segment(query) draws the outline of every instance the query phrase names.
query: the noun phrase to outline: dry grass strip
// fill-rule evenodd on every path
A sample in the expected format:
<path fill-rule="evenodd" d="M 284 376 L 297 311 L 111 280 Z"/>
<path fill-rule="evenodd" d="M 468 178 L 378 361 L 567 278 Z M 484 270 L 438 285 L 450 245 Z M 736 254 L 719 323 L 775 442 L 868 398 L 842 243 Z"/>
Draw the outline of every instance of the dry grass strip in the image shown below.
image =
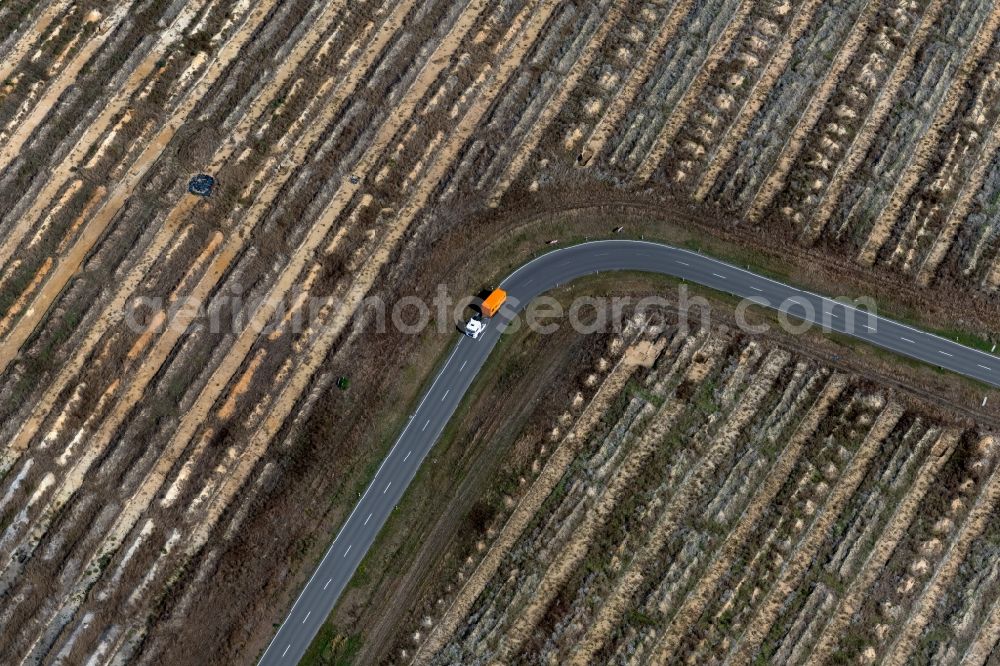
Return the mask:
<path fill-rule="evenodd" d="M 467 616 L 475 601 L 491 579 L 510 550 L 514 546 L 545 500 L 552 492 L 610 405 L 616 398 L 634 373 L 637 366 L 627 362 L 627 354 L 612 370 L 570 431 L 554 451 L 536 480 L 521 499 L 489 550 L 415 655 L 413 664 L 425 664 L 448 642 L 463 619 Z"/>
<path fill-rule="evenodd" d="M 903 407 L 895 402 L 891 402 L 880 415 L 852 460 L 839 485 L 835 487 L 822 511 L 810 527 L 794 555 L 785 566 L 779 580 L 770 591 L 727 660 L 727 664 L 748 664 L 763 642 L 789 595 L 793 593 L 829 534 L 830 529 L 864 477 L 870 464 L 877 454 L 883 441 L 891 432 L 904 413 Z"/>
<path fill-rule="evenodd" d="M 848 384 L 847 375 L 835 374 L 828 381 L 826 386 L 798 427 L 794 435 L 780 455 L 767 479 L 730 534 L 695 589 L 691 592 L 675 615 L 661 638 L 654 654 L 653 662 L 666 664 L 674 653 L 684 635 L 713 600 L 716 589 L 723 574 L 731 567 L 744 543 L 749 539 L 768 507 L 787 480 L 806 445 L 811 439 L 815 431 Z"/>
<path fill-rule="evenodd" d="M 951 456 L 957 440 L 957 432 L 945 432 L 937 440 L 907 493 L 901 500 L 868 557 L 860 574 L 856 577 L 826 625 L 806 664 L 810 666 L 817 666 L 827 662 L 831 653 L 845 633 L 855 612 L 860 608 L 868 592 L 876 582 L 888 560 L 916 517 L 922 501 L 941 469 Z"/>

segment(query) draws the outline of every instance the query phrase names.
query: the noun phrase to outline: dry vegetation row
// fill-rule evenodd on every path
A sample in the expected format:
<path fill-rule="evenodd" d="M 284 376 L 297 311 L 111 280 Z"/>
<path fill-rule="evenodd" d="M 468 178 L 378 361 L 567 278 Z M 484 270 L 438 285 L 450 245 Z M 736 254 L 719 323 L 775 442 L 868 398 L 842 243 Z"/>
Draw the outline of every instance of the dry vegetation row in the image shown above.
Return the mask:
<path fill-rule="evenodd" d="M 646 663 L 775 660 L 785 663 L 824 663 L 840 659 L 909 658 L 924 638 L 946 632 L 965 612 L 964 578 L 971 552 L 995 551 L 983 521 L 995 512 L 996 450 L 992 439 L 924 415 L 926 407 L 763 343 L 701 332 L 687 334 L 648 320 L 626 339 L 653 341 L 661 350 L 650 367 L 619 378 L 620 364 L 579 418 L 586 431 L 574 427 L 524 489 L 506 519 L 503 508 L 482 533 L 463 540 L 487 545 L 447 559 L 460 569 L 426 592 L 445 613 L 400 629 L 393 655 L 420 663 Z M 990 617 L 1000 586 L 992 585 L 965 633 L 995 636 Z"/>
<path fill-rule="evenodd" d="M 280 583 L 211 613 L 197 603 L 241 556 L 241 525 L 259 525 L 265 504 L 311 468 L 290 430 L 323 418 L 310 411 L 329 386 L 328 363 L 355 355 L 369 330 L 354 310 L 373 290 L 391 296 L 425 251 L 474 212 L 565 181 L 660 188 L 749 218 L 765 240 L 798 240 L 902 280 L 986 298 L 1000 286 L 999 70 L 991 57 L 1000 41 L 997 6 L 987 0 L 847 0 L 843 2 L 591 0 L 471 0 L 467 2 L 138 0 L 111 7 L 92 1 L 43 0 L 2 5 L 0 51 L 0 562 L 0 662 L 164 663 L 185 650 L 165 630 L 219 629 L 213 653 L 220 662 L 251 661 L 282 610 Z M 926 467 L 927 423 L 907 410 L 868 465 L 865 439 L 888 397 L 851 379 L 794 448 L 781 447 L 833 380 L 828 370 L 807 359 L 779 364 L 772 351 L 703 332 L 689 337 L 663 333 L 657 368 L 626 373 L 650 380 L 630 401 L 611 437 L 598 414 L 587 432 L 607 437 L 585 480 L 570 463 L 589 452 L 590 438 L 559 454 L 567 466 L 547 472 L 556 489 L 540 486 L 497 552 L 435 629 L 420 658 L 630 661 L 674 653 L 697 662 L 725 641 L 734 655 L 773 654 L 799 662 L 831 618 L 874 614 L 872 605 L 840 594 L 829 573 L 802 564 L 856 507 L 898 532 L 915 509 L 896 501 L 928 502 L 904 480 L 892 493 L 868 481 L 892 451 L 914 449 L 908 475 Z M 993 584 L 948 571 L 965 556 L 925 563 L 954 584 L 923 589 L 922 578 L 892 603 L 920 606 L 921 636 L 944 625 L 939 608 L 953 587 L 986 590 L 983 604 L 964 606 L 970 628 L 993 612 Z M 872 573 L 863 566 L 876 534 L 851 523 L 836 571 L 846 589 Z M 306 561 L 316 514 L 288 519 L 289 546 L 268 548 L 262 562 Z M 567 515 L 588 528 L 563 560 L 531 559 L 540 543 L 568 543 Z M 983 655 L 996 622 L 955 635 L 946 649 Z M 885 638 L 868 633 L 822 644 L 833 654 L 858 645 L 888 655 Z M 649 415 L 676 405 L 661 447 L 643 438 Z M 148 297 L 181 306 L 172 314 L 141 312 L 130 327 L 126 307 Z M 216 191 L 205 200 L 186 193 L 188 178 L 203 171 L 217 177 Z M 311 295 L 324 303 L 301 331 L 265 325 L 294 321 Z M 531 522 L 553 492 L 563 513 L 544 529 Z M 907 570 L 897 547 L 882 539 L 887 568 Z M 532 605 L 515 583 L 523 577 L 547 592 Z M 217 314 L 223 329 L 204 327 L 192 301 Z M 791 580 L 810 595 L 775 606 Z M 343 478 L 329 473 L 316 483 L 322 497 Z M 961 474 L 954 453 L 934 475 Z M 377 439 L 337 420 L 356 442 Z M 959 526 L 978 554 L 983 536 Z M 351 454 L 346 444 L 332 452 L 334 468 Z M 489 610 L 476 625 L 465 620 L 473 607 Z M 858 490 L 837 483 L 851 474 L 862 476 Z M 688 477 L 697 453 L 710 462 Z M 518 626 L 503 609 L 526 609 Z M 903 652 L 928 651 L 916 636 Z M 626 377 L 608 395 L 632 392 Z M 972 447 L 966 433 L 954 451 Z"/>

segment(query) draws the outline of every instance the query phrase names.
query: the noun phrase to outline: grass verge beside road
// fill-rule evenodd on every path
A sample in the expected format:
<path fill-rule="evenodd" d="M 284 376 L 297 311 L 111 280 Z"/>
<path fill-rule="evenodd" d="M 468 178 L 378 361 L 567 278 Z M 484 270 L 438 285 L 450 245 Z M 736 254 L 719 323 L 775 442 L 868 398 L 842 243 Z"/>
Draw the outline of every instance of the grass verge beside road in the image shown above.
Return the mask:
<path fill-rule="evenodd" d="M 456 453 L 463 438 L 470 436 L 469 413 L 513 354 L 507 338 L 489 360 L 431 455 L 447 463 L 432 472 L 424 464 L 396 512 L 380 535 L 303 663 L 316 664 L 346 663 L 363 645 L 352 624 L 364 614 L 372 599 L 363 599 L 395 576 L 401 576 L 418 554 L 420 543 L 400 543 L 400 533 L 412 530 L 414 516 L 435 510 L 427 501 L 435 496 L 441 508 L 455 488 L 467 480 L 469 460 Z M 555 219 L 501 236 L 468 257 L 467 262 L 476 272 L 464 272 L 452 280 L 455 293 L 473 293 L 486 284 L 498 284 L 510 271 L 536 255 L 596 238 L 638 238 L 669 243 L 711 255 L 769 277 L 821 293 L 826 291 L 799 267 L 781 264 L 775 257 L 750 249 L 737 247 L 715 238 L 700 239 L 686 229 L 660 223 L 648 228 L 607 218 L 582 225 Z M 421 340 L 402 381 L 395 389 L 405 407 L 379 421 L 377 450 L 383 455 L 402 427 L 411 406 L 416 403 L 453 344 L 455 336 L 432 335 Z M 563 295 L 584 289 L 591 293 L 632 289 L 649 294 L 682 281 L 664 276 L 618 272 L 584 278 L 556 291 Z M 902 358 L 845 336 L 815 333 L 799 341 L 836 360 L 836 350 L 847 346 L 857 353 L 862 367 L 870 361 L 889 367 Z M 971 332 L 943 330 L 903 305 L 878 299 L 880 313 L 989 352 L 992 342 Z M 905 381 L 952 385 L 955 396 L 968 396 L 983 388 L 977 383 L 955 376 L 943 376 L 936 368 L 906 359 Z M 691 291 L 722 307 L 730 306 L 739 299 L 692 284 Z M 367 475 L 355 476 L 354 488 L 364 489 L 382 457 L 373 457 L 366 465 Z M 504 442 L 480 442 L 479 447 L 492 443 L 495 457 L 511 445 L 511 433 Z M 864 294 L 848 285 L 840 295 L 855 298 Z M 333 501 L 350 509 L 351 498 L 341 493 Z M 776 323 L 775 314 L 755 307 L 758 316 Z M 518 344 L 518 354 L 530 353 L 533 347 Z M 627 226 L 620 235 L 610 232 L 616 226 Z M 349 654 L 344 650 L 348 644 L 353 646 Z"/>

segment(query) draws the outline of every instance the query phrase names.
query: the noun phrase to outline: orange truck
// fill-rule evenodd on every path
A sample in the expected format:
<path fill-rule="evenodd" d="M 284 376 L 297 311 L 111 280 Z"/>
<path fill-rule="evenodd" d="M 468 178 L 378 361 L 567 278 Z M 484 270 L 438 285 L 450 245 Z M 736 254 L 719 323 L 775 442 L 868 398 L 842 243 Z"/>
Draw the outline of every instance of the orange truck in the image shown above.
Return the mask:
<path fill-rule="evenodd" d="M 497 288 L 491 292 L 483 302 L 481 308 L 482 314 L 486 317 L 493 317 L 499 310 L 507 298 L 507 294 L 504 290 Z"/>
<path fill-rule="evenodd" d="M 480 310 L 482 314 L 477 314 L 468 321 L 464 328 L 464 334 L 477 340 L 484 332 L 486 325 L 483 318 L 491 318 L 498 312 L 506 300 L 507 296 L 505 291 L 499 288 L 492 291 L 482 303 Z"/>

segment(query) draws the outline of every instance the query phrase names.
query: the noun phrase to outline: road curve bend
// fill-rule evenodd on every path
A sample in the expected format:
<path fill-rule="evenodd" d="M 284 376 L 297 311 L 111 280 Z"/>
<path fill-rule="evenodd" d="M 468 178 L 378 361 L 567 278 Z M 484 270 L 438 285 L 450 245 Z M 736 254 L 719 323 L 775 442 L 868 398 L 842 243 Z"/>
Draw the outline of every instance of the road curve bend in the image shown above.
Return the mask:
<path fill-rule="evenodd" d="M 592 241 L 546 253 L 521 266 L 501 283 L 510 302 L 490 321 L 480 340 L 460 336 L 446 361 L 306 585 L 259 662 L 265 666 L 296 664 L 302 657 L 416 473 L 510 321 L 536 296 L 583 276 L 606 271 L 626 270 L 665 274 L 778 309 L 783 305 L 791 318 L 804 319 L 902 355 L 935 365 L 1000 388 L 1000 358 L 808 291 L 787 285 L 697 252 L 652 242 L 631 240 Z"/>

